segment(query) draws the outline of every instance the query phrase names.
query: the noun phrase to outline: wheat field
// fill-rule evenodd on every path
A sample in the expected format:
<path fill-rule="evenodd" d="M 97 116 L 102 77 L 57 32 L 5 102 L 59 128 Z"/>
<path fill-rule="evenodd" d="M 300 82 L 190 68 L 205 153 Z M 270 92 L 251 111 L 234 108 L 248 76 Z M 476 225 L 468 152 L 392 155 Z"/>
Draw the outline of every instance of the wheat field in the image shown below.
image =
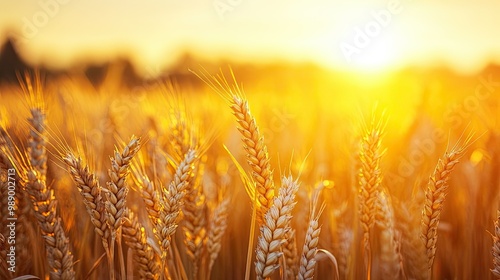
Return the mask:
<path fill-rule="evenodd" d="M 158 79 L 130 89 L 119 78 L 112 76 L 95 86 L 82 76 L 48 77 L 39 72 L 19 75 L 19 82 L 0 86 L 0 198 L 0 279 L 500 279 L 499 149 L 500 141 L 498 83 L 491 83 L 491 76 L 433 80 L 421 88 L 417 78 L 400 74 L 386 84 L 365 80 L 342 81 L 343 77 L 314 70 L 309 72 L 273 70 L 261 75 L 250 75 L 247 70 L 207 69 L 199 67 L 186 73 L 189 82 Z"/>

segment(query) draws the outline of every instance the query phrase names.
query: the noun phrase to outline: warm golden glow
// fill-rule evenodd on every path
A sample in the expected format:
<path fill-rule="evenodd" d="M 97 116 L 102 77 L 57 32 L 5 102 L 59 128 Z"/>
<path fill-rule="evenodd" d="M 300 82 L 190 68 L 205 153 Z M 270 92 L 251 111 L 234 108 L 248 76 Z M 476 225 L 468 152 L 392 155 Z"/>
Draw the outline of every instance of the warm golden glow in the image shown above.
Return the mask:
<path fill-rule="evenodd" d="M 328 189 L 333 189 L 334 187 L 334 182 L 330 180 L 324 180 L 322 183 L 325 188 Z"/>
<path fill-rule="evenodd" d="M 477 149 L 475 150 L 474 150 L 470 157 L 470 160 L 473 165 L 476 165 L 480 163 L 484 158 L 484 151 L 480 150 L 482 149 Z"/>
<path fill-rule="evenodd" d="M 219 0 L 197 1 L 169 0 L 46 0 L 26 1 L 2 0 L 0 4 L 0 39 L 9 38 L 0 53 L 0 279 L 21 279 L 83 279 L 473 279 L 500 278 L 500 193 L 499 184 L 500 142 L 500 0 L 456 1 L 377 0 L 369 1 L 314 0 L 310 1 Z M 142 137 L 127 145 L 122 144 L 133 135 Z M 74 151 L 80 161 L 63 155 Z"/>
<path fill-rule="evenodd" d="M 500 11 L 500 1 L 486 0 L 480 4 L 463 1 L 458 4 L 450 2 L 429 2 L 402 0 L 355 2 L 317 0 L 312 2 L 292 3 L 288 1 L 274 1 L 270 3 L 262 1 L 233 1 L 217 0 L 194 6 L 187 2 L 169 1 L 130 2 L 125 5 L 119 0 L 105 1 L 42 0 L 35 3 L 4 1 L 0 7 L 0 31 L 9 29 L 16 34 L 23 54 L 32 62 L 42 62 L 58 67 L 65 66 L 78 59 L 87 58 L 99 61 L 118 55 L 131 56 L 143 74 L 153 68 L 174 62 L 186 49 L 207 59 L 227 58 L 239 61 L 310 61 L 338 69 L 355 69 L 375 71 L 405 66 L 409 64 L 430 65 L 444 62 L 461 72 L 474 72 L 491 60 L 500 61 L 500 37 L 495 34 L 495 26 L 500 26 L 500 20 L 495 11 Z M 357 49 L 349 60 L 341 45 Z"/>

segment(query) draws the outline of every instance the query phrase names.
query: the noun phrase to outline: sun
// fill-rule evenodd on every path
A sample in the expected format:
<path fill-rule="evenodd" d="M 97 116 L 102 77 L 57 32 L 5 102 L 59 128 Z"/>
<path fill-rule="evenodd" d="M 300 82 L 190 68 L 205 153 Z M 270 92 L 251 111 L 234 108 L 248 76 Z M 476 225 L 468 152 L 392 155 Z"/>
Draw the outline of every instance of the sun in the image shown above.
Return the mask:
<path fill-rule="evenodd" d="M 385 37 L 387 38 L 380 38 L 380 40 L 374 40 L 371 45 L 367 46 L 359 51 L 359 53 L 352 57 L 352 60 L 348 63 L 348 68 L 359 71 L 366 72 L 376 72 L 380 71 L 384 72 L 389 71 L 399 66 L 401 62 L 398 56 L 398 50 L 393 39 Z"/>
<path fill-rule="evenodd" d="M 336 51 L 332 51 L 332 44 L 326 40 L 322 41 L 317 45 L 325 46 L 325 48 L 319 48 L 315 55 L 318 60 L 323 62 L 327 67 L 349 72 L 364 72 L 372 74 L 376 72 L 392 72 L 404 66 L 407 62 L 407 58 L 402 55 L 406 39 L 392 30 L 385 30 L 385 33 L 367 39 L 362 45 L 355 40 L 337 40 L 335 47 Z M 334 36 L 329 32 L 330 37 Z"/>

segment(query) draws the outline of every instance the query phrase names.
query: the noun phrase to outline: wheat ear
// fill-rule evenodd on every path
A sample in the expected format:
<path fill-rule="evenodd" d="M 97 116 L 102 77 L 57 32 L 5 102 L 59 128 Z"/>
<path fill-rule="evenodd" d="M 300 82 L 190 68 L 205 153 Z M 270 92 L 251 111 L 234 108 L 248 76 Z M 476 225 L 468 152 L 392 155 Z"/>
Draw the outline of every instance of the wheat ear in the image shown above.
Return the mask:
<path fill-rule="evenodd" d="M 336 231 L 338 238 L 338 244 L 336 249 L 338 256 L 337 258 L 338 262 L 338 267 L 340 279 L 348 279 L 349 270 L 349 266 L 351 262 L 351 255 L 350 253 L 354 238 L 354 234 L 352 230 L 348 228 L 344 225 L 339 225 Z"/>
<path fill-rule="evenodd" d="M 19 153 L 16 157 L 17 163 L 22 163 L 24 170 L 19 172 L 18 175 L 23 177 L 20 182 L 22 189 L 26 189 L 26 172 L 29 170 L 35 170 L 40 179 L 44 180 L 47 172 L 47 151 L 46 146 L 47 142 L 46 123 L 46 113 L 43 95 L 43 88 L 39 73 L 32 75 L 26 72 L 22 80 L 20 75 L 19 80 L 21 88 L 27 99 L 29 106 L 30 116 L 28 119 L 29 128 L 27 146 L 27 161 L 20 160 L 23 156 L 17 148 L 10 149 Z M 35 234 L 31 236 L 26 236 L 27 244 L 31 243 L 31 247 L 39 247 L 35 249 L 38 252 L 43 251 L 42 244 L 43 232 L 41 235 L 39 230 L 33 222 L 36 214 L 32 207 L 33 203 L 28 190 L 24 191 L 19 191 L 16 193 L 18 210 L 20 215 L 18 219 L 21 226 L 18 228 L 20 237 L 24 230 L 24 234 Z M 26 249 L 27 246 L 20 246 L 19 256 L 28 254 L 29 257 L 38 255 Z M 32 236 L 36 236 L 37 240 L 33 240 Z M 52 185 L 48 187 L 52 190 Z M 45 269 L 42 269 L 43 273 L 45 273 Z M 19 243 L 23 242 L 19 239 Z"/>
<path fill-rule="evenodd" d="M 156 234 L 162 250 L 162 264 L 164 265 L 166 258 L 166 256 L 170 246 L 171 239 L 177 228 L 177 219 L 179 215 L 181 207 L 181 202 L 185 195 L 185 191 L 189 184 L 194 167 L 194 162 L 196 158 L 196 154 L 195 150 L 189 150 L 182 161 L 177 168 L 172 181 L 167 188 L 163 188 L 162 193 L 162 207 L 159 214 L 158 227 L 156 230 Z"/>
<path fill-rule="evenodd" d="M 165 182 L 169 182 L 171 180 L 170 176 L 172 175 L 168 170 L 169 163 L 165 155 L 165 153 L 160 146 L 157 136 L 153 136 L 148 140 L 147 150 L 147 154 L 150 162 L 146 165 L 148 169 L 155 179 L 155 181 Z M 141 181 L 142 181 L 141 177 L 145 174 L 144 166 L 139 166 L 137 167 L 142 168 L 140 173 L 134 172 L 138 185 L 142 185 Z"/>
<path fill-rule="evenodd" d="M 106 185 L 106 189 L 105 193 L 106 199 L 105 206 L 107 213 L 108 223 L 109 229 L 110 227 L 112 237 L 115 236 L 121 226 L 128 188 L 126 183 L 126 179 L 129 173 L 131 160 L 140 149 L 140 138 L 132 136 L 131 140 L 125 147 L 122 153 L 115 151 L 114 156 L 111 160 L 111 169 L 109 169 L 108 173 L 110 180 Z"/>
<path fill-rule="evenodd" d="M 413 202 L 410 208 L 407 204 L 409 203 L 400 203 L 398 209 L 396 212 L 398 218 L 397 229 L 402 233 L 401 242 L 401 253 L 404 263 L 404 272 L 408 277 L 410 279 L 422 280 L 427 279 L 427 258 L 424 246 L 420 238 L 419 217 L 416 217 L 411 213 L 418 212 Z"/>
<path fill-rule="evenodd" d="M 492 250 L 493 260 L 493 264 L 494 268 L 490 270 L 496 278 L 500 280 L 500 211 L 497 211 L 497 218 L 495 222 L 495 231 L 493 235 L 492 234 L 493 242 Z"/>
<path fill-rule="evenodd" d="M 295 199 L 295 195 L 299 187 L 297 182 L 291 177 L 283 177 L 282 181 L 282 185 L 277 196 L 274 200 L 273 204 L 266 213 L 264 221 L 260 229 L 260 234 L 258 241 L 256 253 L 255 270 L 259 280 L 269 277 L 275 270 L 279 268 L 279 260 L 282 256 L 281 247 L 285 242 L 286 233 L 290 228 L 290 222 L 292 217 L 291 213 L 296 203 Z"/>
<path fill-rule="evenodd" d="M 283 247 L 283 253 L 285 258 L 286 270 L 285 268 L 286 279 L 295 279 L 297 275 L 299 267 L 298 266 L 299 262 L 299 258 L 296 241 L 296 232 L 294 229 L 290 229 L 287 233 L 285 239 L 286 241 Z"/>
<path fill-rule="evenodd" d="M 25 186 L 31 200 L 35 217 L 40 227 L 45 240 L 46 249 L 48 262 L 51 269 L 50 274 L 52 279 L 74 279 L 75 275 L 73 268 L 73 257 L 69 247 L 69 240 L 66 236 L 62 226 L 61 220 L 57 212 L 57 201 L 55 197 L 53 188 L 46 185 L 46 177 L 47 168 L 46 164 L 47 158 L 45 134 L 45 114 L 41 108 L 36 107 L 31 109 L 30 127 L 28 143 L 29 167 L 22 182 Z"/>
<path fill-rule="evenodd" d="M 450 152 L 446 152 L 444 156 L 438 160 L 438 162 L 433 173 L 430 177 L 425 194 L 425 202 L 421 217 L 421 232 L 420 236 L 425 248 L 428 262 L 428 277 L 432 278 L 432 267 L 436 251 L 437 233 L 441 212 L 447 192 L 449 186 L 448 181 L 455 166 L 459 161 L 470 142 L 472 135 L 466 139 L 464 145 L 453 147 Z"/>
<path fill-rule="evenodd" d="M 306 233 L 305 240 L 302 250 L 299 269 L 297 279 L 302 280 L 312 280 L 314 276 L 314 272 L 316 264 L 316 254 L 318 250 L 319 237 L 321 230 L 318 222 L 321 215 L 325 207 L 325 204 L 322 205 L 320 209 L 316 212 L 317 203 L 317 199 L 314 199 L 311 204 L 311 209 L 312 209 Z"/>
<path fill-rule="evenodd" d="M 271 168 L 267 147 L 264 142 L 264 137 L 260 132 L 255 119 L 251 113 L 249 108 L 248 101 L 244 96 L 243 90 L 237 85 L 233 74 L 234 85 L 231 86 L 223 75 L 212 77 L 206 73 L 195 74 L 220 95 L 229 103 L 239 125 L 238 129 L 243 137 L 244 148 L 247 152 L 247 160 L 252 169 L 252 176 L 255 182 L 255 188 L 257 192 L 257 219 L 260 224 L 264 220 L 265 215 L 272 203 L 275 196 L 275 190 L 273 178 L 273 172 Z"/>
<path fill-rule="evenodd" d="M 137 182 L 140 187 L 141 196 L 146 206 L 146 210 L 154 229 L 158 227 L 158 223 L 160 215 L 161 203 L 160 197 L 157 191 L 153 182 L 149 179 L 147 175 L 143 174 L 136 173 L 135 176 Z"/>
<path fill-rule="evenodd" d="M 376 223 L 380 230 L 380 244 L 381 248 L 380 257 L 381 262 L 380 267 L 382 279 L 399 279 L 401 270 L 402 257 L 399 250 L 400 246 L 398 235 L 395 229 L 394 212 L 393 208 L 387 193 L 383 191 L 378 194 L 377 203 L 377 214 Z"/>
<path fill-rule="evenodd" d="M 191 128 L 187 123 L 187 118 L 186 114 L 183 110 L 177 109 L 178 110 L 173 109 L 173 111 L 169 114 L 170 118 L 170 125 L 169 129 L 170 133 L 169 138 L 172 149 L 177 158 L 181 159 L 185 155 L 189 149 L 191 145 L 190 133 L 189 129 Z"/>
<path fill-rule="evenodd" d="M 40 75 L 36 72 L 32 77 L 29 73 L 25 73 L 24 77 L 24 81 L 20 81 L 20 85 L 24 93 L 28 99 L 28 103 L 30 106 L 30 118 L 28 119 L 29 127 L 27 146 L 27 151 L 28 159 L 23 164 L 25 168 L 24 173 L 30 170 L 35 171 L 40 180 L 46 183 L 47 165 L 47 150 L 46 115 L 45 106 L 43 98 L 43 87 Z M 25 246 L 20 246 L 19 257 L 26 256 L 33 256 L 32 251 L 26 248 L 29 243 L 33 246 L 39 246 L 39 242 L 34 241 L 29 234 L 35 233 L 36 229 L 32 225 L 33 217 L 37 215 L 32 206 L 33 200 L 28 193 L 22 192 L 17 192 L 16 196 L 18 200 L 19 214 L 18 220 L 20 225 L 19 229 L 19 245 L 25 242 Z M 23 177 L 20 185 L 24 188 L 26 187 L 27 175 L 20 172 L 17 175 Z M 49 189 L 53 190 L 52 186 L 48 186 Z M 27 262 L 29 268 L 29 258 Z M 38 239 L 39 234 L 36 231 Z M 73 269 L 71 264 L 71 270 Z"/>
<path fill-rule="evenodd" d="M 30 164 L 41 176 L 45 177 L 47 170 L 47 160 L 45 128 L 45 114 L 41 108 L 31 108 L 31 118 L 28 120 L 31 126 L 29 131 L 28 146 L 28 152 L 30 156 L 29 158 Z"/>
<path fill-rule="evenodd" d="M 147 242 L 146 230 L 138 221 L 136 216 L 127 207 L 124 212 L 124 220 L 122 233 L 125 242 L 133 251 L 135 264 L 137 264 L 140 279 L 159 279 L 159 265 L 154 251 L 151 246 Z"/>
<path fill-rule="evenodd" d="M 228 209 L 230 201 L 230 197 L 225 197 L 217 206 L 214 210 L 211 217 L 209 226 L 209 230 L 207 236 L 207 251 L 209 255 L 208 272 L 207 271 L 208 277 L 220 251 L 222 238 L 225 232 L 227 227 Z"/>
<path fill-rule="evenodd" d="M 107 222 L 107 214 L 101 191 L 103 191 L 95 174 L 89 170 L 89 167 L 84 165 L 81 158 L 76 156 L 71 153 L 67 153 L 63 158 L 63 160 L 66 164 L 79 192 L 83 199 L 83 202 L 89 215 L 95 231 L 101 238 L 103 246 L 107 252 L 109 248 L 109 243 L 110 231 Z"/>
<path fill-rule="evenodd" d="M 54 190 L 46 186 L 45 179 L 41 179 L 36 170 L 29 170 L 27 173 L 27 180 L 26 187 L 31 199 L 35 217 L 37 220 L 43 235 L 45 242 L 48 262 L 51 269 L 50 274 L 51 279 L 74 279 L 75 275 L 73 268 L 73 257 L 69 249 L 69 240 L 65 234 L 59 217 L 56 210 L 57 206 L 57 201 L 54 195 Z"/>
<path fill-rule="evenodd" d="M 375 220 L 376 207 L 375 202 L 381 187 L 382 177 L 380 167 L 380 159 L 382 155 L 381 146 L 381 139 L 383 131 L 382 122 L 375 123 L 373 118 L 369 127 L 365 127 L 365 131 L 361 141 L 359 156 L 361 167 L 359 175 L 359 196 L 360 220 L 363 232 L 363 244 L 365 252 L 365 262 L 367 270 L 368 279 L 370 279 L 371 269 L 370 231 L 374 224 Z"/>
<path fill-rule="evenodd" d="M 203 194 L 200 181 L 199 183 L 190 184 L 191 186 L 186 193 L 182 210 L 184 217 L 183 221 L 184 241 L 186 248 L 186 252 L 193 264 L 193 278 L 196 279 L 198 274 L 199 264 L 201 257 L 206 236 L 206 220 L 205 216 L 206 210 L 206 206 L 205 195 Z"/>
<path fill-rule="evenodd" d="M 233 98 L 233 103 L 231 104 L 231 108 L 240 126 L 239 130 L 243 137 L 244 147 L 248 154 L 247 155 L 248 162 L 253 171 L 252 174 L 256 184 L 257 198 L 261 206 L 257 210 L 257 217 L 259 221 L 263 220 L 265 214 L 271 205 L 274 198 L 274 186 L 273 175 L 270 164 L 267 147 L 264 143 L 264 139 L 260 133 L 255 120 L 251 113 L 248 105 L 248 101 L 235 95 Z"/>
<path fill-rule="evenodd" d="M 114 268 L 114 245 L 116 240 L 118 247 L 118 255 L 120 263 L 120 269 L 122 278 L 124 278 L 126 274 L 121 242 L 121 228 L 123 221 L 123 214 L 125 207 L 126 199 L 129 189 L 126 180 L 130 170 L 131 159 L 136 155 L 140 148 L 140 139 L 132 135 L 130 142 L 126 145 L 121 153 L 115 149 L 114 155 L 111 159 L 111 167 L 108 171 L 110 181 L 107 182 L 105 190 L 103 189 L 106 198 L 105 205 L 108 228 L 109 228 L 111 236 L 110 253 L 109 261 L 110 269 L 110 278 L 114 280 L 115 275 Z"/>

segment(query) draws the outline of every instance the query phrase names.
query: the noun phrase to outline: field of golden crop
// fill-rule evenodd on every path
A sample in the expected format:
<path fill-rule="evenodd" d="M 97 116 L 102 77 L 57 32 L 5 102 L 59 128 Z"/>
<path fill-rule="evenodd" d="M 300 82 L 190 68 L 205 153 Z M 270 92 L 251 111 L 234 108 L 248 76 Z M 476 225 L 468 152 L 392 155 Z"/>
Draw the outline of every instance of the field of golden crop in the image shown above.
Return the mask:
<path fill-rule="evenodd" d="M 360 76 L 304 68 L 234 69 L 194 69 L 185 81 L 157 79 L 132 87 L 125 87 L 120 78 L 109 75 L 97 85 L 78 75 L 51 77 L 30 73 L 23 76 L 18 84 L 5 84 L 0 87 L 0 179 L 0 279 L 410 279 L 493 279 L 500 276 L 500 217 L 496 216 L 499 208 L 500 173 L 499 78 L 495 72 L 468 77 L 442 72 L 403 72 L 390 75 Z"/>

